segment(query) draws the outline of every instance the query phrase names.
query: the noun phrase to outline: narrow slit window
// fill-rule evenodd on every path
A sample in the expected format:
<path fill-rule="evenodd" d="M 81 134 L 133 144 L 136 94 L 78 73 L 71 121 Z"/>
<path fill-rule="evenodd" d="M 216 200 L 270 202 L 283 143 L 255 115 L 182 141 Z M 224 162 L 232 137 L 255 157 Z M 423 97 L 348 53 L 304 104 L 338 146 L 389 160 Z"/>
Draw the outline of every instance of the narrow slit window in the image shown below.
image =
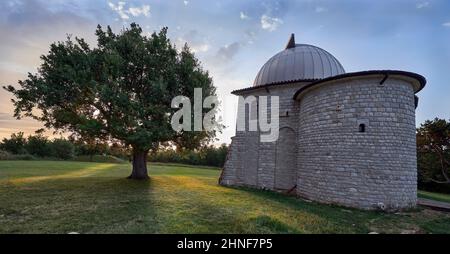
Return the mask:
<path fill-rule="evenodd" d="M 359 127 L 359 132 L 364 133 L 366 130 L 366 125 L 364 124 L 360 124 Z"/>

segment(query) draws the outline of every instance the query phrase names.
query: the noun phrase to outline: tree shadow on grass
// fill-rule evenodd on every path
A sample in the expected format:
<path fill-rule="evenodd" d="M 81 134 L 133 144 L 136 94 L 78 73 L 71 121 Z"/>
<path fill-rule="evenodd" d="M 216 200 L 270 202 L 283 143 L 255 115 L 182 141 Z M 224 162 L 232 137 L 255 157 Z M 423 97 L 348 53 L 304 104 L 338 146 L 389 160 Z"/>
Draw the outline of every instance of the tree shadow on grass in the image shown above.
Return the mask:
<path fill-rule="evenodd" d="M 3 206 L 9 206 L 10 210 L 22 211 L 22 224 L 15 223 L 16 218 L 5 215 L 0 220 L 4 226 L 2 232 L 13 232 L 42 233 L 66 233 L 70 232 L 87 233 L 138 233 L 143 231 L 150 232 L 156 232 L 160 230 L 155 222 L 155 211 L 158 205 L 154 198 L 154 191 L 152 180 L 146 181 L 134 181 L 121 178 L 105 177 L 85 177 L 81 178 L 70 178 L 54 180 L 44 180 L 37 183 L 29 184 L 30 189 L 19 186 L 8 186 L 10 195 L 1 198 L 0 212 Z"/>
<path fill-rule="evenodd" d="M 290 226 L 285 223 L 281 222 L 281 221 L 266 215 L 261 215 L 256 217 L 249 219 L 247 223 L 252 224 L 257 228 L 259 232 L 257 233 L 275 233 L 273 232 L 280 233 L 302 233 L 297 228 Z"/>

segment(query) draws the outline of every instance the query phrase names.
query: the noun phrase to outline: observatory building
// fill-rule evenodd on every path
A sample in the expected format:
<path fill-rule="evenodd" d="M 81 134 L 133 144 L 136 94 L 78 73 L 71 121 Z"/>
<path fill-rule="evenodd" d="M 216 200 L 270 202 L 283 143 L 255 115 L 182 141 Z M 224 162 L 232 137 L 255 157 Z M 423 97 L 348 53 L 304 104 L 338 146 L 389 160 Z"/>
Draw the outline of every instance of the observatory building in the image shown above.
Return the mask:
<path fill-rule="evenodd" d="M 294 35 L 292 35 L 285 49 L 268 60 L 262 67 L 256 77 L 253 86 L 231 92 L 235 95 L 246 97 L 251 96 L 279 96 L 279 139 L 273 142 L 261 142 L 260 131 L 236 131 L 219 181 L 222 186 L 244 186 L 289 193 L 314 201 L 364 209 L 383 209 L 394 210 L 415 207 L 417 198 L 417 168 L 416 155 L 415 112 L 418 102 L 418 97 L 414 95 L 425 86 L 426 81 L 423 76 L 410 72 L 395 70 L 375 70 L 346 73 L 342 65 L 332 54 L 316 46 L 295 43 Z M 257 101 L 247 104 L 244 116 L 246 122 L 254 120 L 254 114 L 259 106 Z"/>

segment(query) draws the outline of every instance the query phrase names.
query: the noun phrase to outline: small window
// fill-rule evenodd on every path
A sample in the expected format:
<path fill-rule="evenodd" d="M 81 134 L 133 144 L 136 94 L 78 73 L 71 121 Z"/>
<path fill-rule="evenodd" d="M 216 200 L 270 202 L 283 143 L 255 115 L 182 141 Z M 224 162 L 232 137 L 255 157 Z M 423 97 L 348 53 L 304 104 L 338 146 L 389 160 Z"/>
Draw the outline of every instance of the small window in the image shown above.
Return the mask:
<path fill-rule="evenodd" d="M 360 124 L 359 127 L 359 132 L 364 133 L 366 130 L 366 125 L 364 124 Z"/>

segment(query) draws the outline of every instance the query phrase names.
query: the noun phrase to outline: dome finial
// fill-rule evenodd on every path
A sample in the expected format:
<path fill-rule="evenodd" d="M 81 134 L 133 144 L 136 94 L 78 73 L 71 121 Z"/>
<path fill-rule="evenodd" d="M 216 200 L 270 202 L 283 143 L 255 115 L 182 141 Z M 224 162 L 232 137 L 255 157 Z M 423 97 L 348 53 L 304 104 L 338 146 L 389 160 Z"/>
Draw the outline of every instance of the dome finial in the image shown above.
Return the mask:
<path fill-rule="evenodd" d="M 285 49 L 295 48 L 296 44 L 295 43 L 295 37 L 294 33 L 292 33 L 290 38 L 287 44 Z"/>

